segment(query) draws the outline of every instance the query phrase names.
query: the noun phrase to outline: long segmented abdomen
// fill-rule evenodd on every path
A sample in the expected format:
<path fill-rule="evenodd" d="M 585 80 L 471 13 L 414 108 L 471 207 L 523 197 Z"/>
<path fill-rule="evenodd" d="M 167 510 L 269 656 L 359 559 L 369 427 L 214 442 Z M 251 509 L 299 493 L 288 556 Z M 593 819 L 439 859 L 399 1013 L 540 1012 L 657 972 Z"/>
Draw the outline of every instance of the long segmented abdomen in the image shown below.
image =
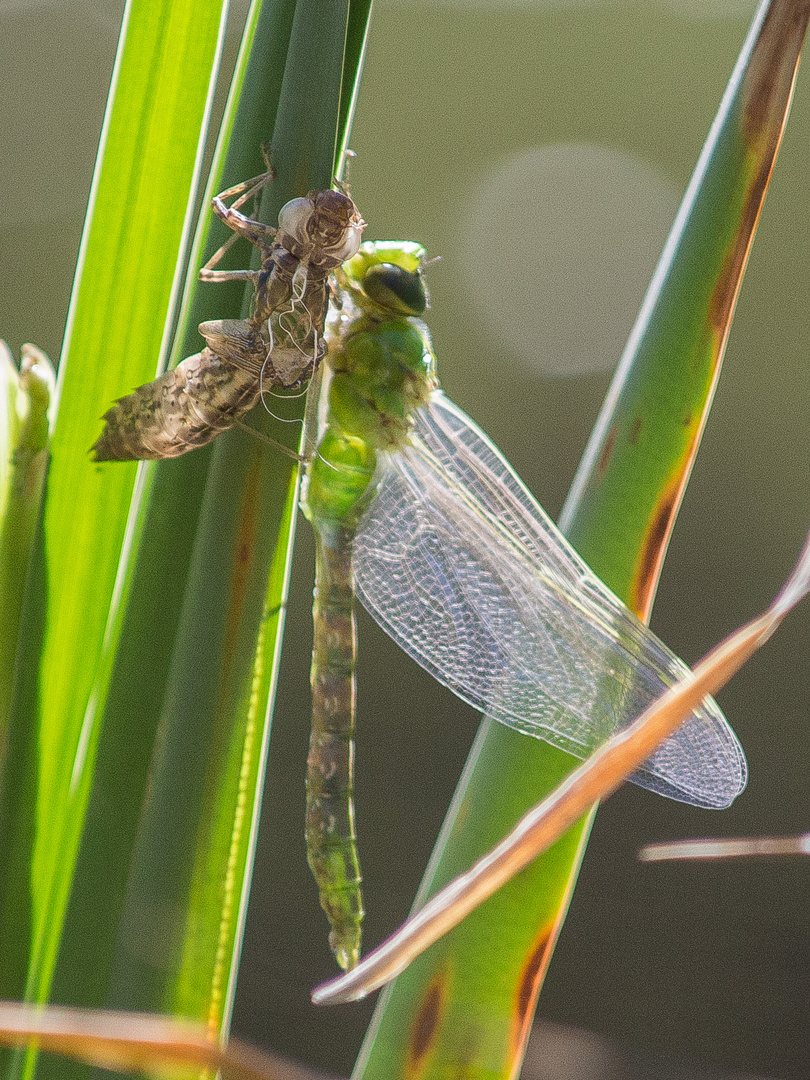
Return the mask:
<path fill-rule="evenodd" d="M 96 461 L 120 461 L 176 457 L 207 443 L 242 417 L 257 403 L 261 391 L 260 382 L 256 375 L 222 359 L 206 347 L 199 353 L 185 359 L 175 368 L 119 400 L 104 416 L 105 428 L 90 452 Z"/>
<path fill-rule="evenodd" d="M 354 755 L 356 634 L 351 569 L 351 531 L 337 526 L 317 533 L 316 581 L 313 611 L 314 633 L 311 678 L 313 713 L 306 786 L 306 836 L 308 861 L 319 888 L 320 902 L 331 924 L 330 945 L 342 969 L 352 968 L 359 959 L 363 910 L 353 804 L 353 759 Z"/>

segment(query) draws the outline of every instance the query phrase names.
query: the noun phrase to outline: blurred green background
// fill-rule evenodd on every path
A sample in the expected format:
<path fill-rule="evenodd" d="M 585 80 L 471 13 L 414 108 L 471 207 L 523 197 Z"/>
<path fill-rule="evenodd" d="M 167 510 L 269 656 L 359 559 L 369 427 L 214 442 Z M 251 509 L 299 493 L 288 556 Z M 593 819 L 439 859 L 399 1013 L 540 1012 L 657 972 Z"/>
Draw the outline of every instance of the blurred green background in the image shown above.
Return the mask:
<path fill-rule="evenodd" d="M 378 1 L 354 132 L 353 194 L 375 239 L 418 239 L 443 260 L 430 268 L 431 322 L 444 387 L 498 443 L 552 515 L 556 516 L 755 8 L 753 0 L 527 0 L 523 3 Z M 808 830 L 810 678 L 807 671 L 810 607 L 805 606 L 719 698 L 748 751 L 750 787 L 729 812 L 717 814 L 675 804 L 628 785 L 600 811 L 567 923 L 539 1005 L 543 1025 L 530 1053 L 534 1077 L 750 1075 L 791 1078 L 810 1076 L 810 862 L 792 859 L 707 866 L 643 866 L 635 860 L 640 844 L 672 837 L 800 832 Z M 768 601 L 796 556 L 810 521 L 808 318 L 810 88 L 802 76 L 741 295 L 716 402 L 664 571 L 652 627 L 689 661 Z M 15 350 L 30 339 L 57 358 L 122 8 L 121 0 L 0 0 L 0 333 Z M 307 734 L 312 546 L 304 523 L 299 535 L 255 878 L 234 1022 L 235 1031 L 328 1071 L 348 1073 L 372 1009 L 367 1004 L 320 1011 L 309 1005 L 308 989 L 333 972 L 325 927 L 305 862 L 302 832 Z M 359 680 L 358 823 L 366 884 L 368 947 L 380 940 L 405 916 L 474 733 L 477 716 L 420 671 L 362 616 Z M 232 61 L 239 25 L 228 39 Z"/>

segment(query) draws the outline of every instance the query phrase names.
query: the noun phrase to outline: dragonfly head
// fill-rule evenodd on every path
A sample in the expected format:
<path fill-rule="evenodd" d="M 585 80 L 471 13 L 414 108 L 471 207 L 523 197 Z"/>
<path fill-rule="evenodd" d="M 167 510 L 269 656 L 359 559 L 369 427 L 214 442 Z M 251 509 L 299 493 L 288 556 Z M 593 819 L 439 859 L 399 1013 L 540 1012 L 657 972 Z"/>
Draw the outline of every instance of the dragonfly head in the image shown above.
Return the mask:
<path fill-rule="evenodd" d="M 351 292 L 359 307 L 369 306 L 386 316 L 420 317 L 428 307 L 428 295 L 422 271 L 426 254 L 423 246 L 414 242 L 390 242 L 378 241 L 363 243 L 354 258 L 344 263 L 338 274 L 339 283 Z"/>

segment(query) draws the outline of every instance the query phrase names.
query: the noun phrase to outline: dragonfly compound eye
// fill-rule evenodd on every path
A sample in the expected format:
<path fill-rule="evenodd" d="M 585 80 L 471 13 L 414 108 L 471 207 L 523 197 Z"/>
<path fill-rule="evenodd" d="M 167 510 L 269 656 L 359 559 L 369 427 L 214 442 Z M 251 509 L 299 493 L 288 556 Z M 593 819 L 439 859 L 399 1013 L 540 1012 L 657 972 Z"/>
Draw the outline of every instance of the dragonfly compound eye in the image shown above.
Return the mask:
<path fill-rule="evenodd" d="M 307 228 L 316 211 L 312 201 L 309 197 L 301 197 L 290 200 L 281 208 L 278 219 L 280 232 L 286 233 L 300 242 L 307 241 Z"/>
<path fill-rule="evenodd" d="M 382 306 L 400 314 L 415 316 L 422 315 L 427 307 L 427 295 L 422 275 L 419 271 L 411 272 L 391 263 L 380 263 L 369 268 L 362 280 L 362 287 L 367 296 Z"/>
<path fill-rule="evenodd" d="M 299 259 L 328 270 L 336 267 L 356 254 L 360 246 L 365 223 L 350 198 L 339 191 L 311 191 L 307 196 L 288 201 L 280 210 L 277 240 L 284 245 Z"/>

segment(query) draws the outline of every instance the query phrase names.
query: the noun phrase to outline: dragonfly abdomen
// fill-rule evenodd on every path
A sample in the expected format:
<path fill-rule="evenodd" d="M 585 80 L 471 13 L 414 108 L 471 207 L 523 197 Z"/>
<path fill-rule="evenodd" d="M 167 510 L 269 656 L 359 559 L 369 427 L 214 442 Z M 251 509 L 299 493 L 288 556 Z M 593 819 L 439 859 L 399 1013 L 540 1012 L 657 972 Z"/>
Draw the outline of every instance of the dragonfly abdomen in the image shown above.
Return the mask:
<path fill-rule="evenodd" d="M 320 902 L 331 924 L 330 945 L 341 968 L 352 968 L 359 959 L 363 907 L 353 805 L 353 758 L 354 754 L 356 633 L 351 572 L 351 533 L 342 527 L 324 529 L 318 533 L 316 583 L 313 611 L 314 632 L 311 677 L 313 716 L 307 770 L 306 840 L 308 861 L 319 888 Z"/>
<path fill-rule="evenodd" d="M 223 359 L 206 347 L 157 379 L 136 389 L 133 393 L 122 398 L 104 415 L 105 428 L 91 451 L 95 460 L 100 462 L 168 458 L 178 456 L 197 446 L 205 445 L 221 432 L 229 428 L 256 404 L 261 390 L 257 376 Z"/>

